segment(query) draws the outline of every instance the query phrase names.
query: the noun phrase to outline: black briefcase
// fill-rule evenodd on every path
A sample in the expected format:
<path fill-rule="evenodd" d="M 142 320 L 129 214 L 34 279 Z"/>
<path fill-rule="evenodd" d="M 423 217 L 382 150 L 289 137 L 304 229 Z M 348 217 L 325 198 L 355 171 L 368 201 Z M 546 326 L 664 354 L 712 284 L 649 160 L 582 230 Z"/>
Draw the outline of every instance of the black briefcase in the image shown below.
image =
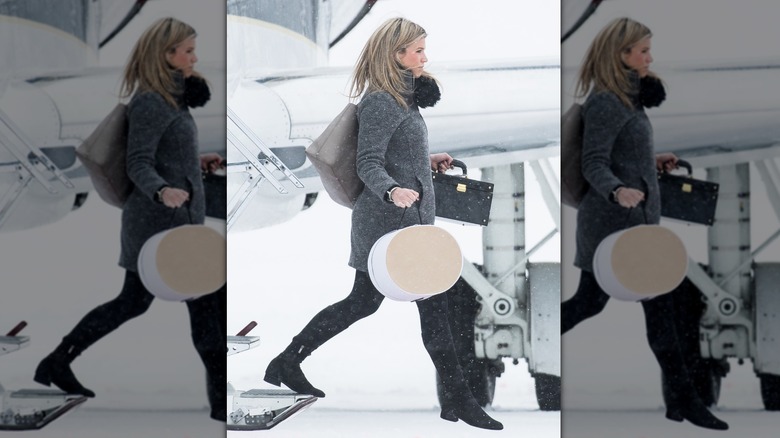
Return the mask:
<path fill-rule="evenodd" d="M 432 175 L 435 194 L 436 216 L 460 222 L 482 225 L 488 225 L 489 218 L 493 195 L 494 184 L 476 180 L 468 179 L 466 164 L 458 160 L 453 160 L 453 166 L 458 167 L 462 170 L 462 175 L 452 175 L 434 172 Z"/>
<path fill-rule="evenodd" d="M 670 174 L 665 172 L 658 173 L 658 181 L 660 190 L 661 206 L 661 216 L 699 224 L 713 225 L 718 196 L 719 184 L 692 178 L 692 167 L 688 162 L 678 159 L 678 166 L 687 168 L 688 176 Z"/>

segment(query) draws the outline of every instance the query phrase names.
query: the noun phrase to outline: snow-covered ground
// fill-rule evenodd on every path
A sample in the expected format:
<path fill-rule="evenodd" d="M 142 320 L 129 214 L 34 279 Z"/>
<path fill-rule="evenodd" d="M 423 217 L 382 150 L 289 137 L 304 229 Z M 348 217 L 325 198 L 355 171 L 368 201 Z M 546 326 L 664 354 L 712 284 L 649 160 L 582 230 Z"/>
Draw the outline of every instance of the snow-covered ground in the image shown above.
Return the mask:
<path fill-rule="evenodd" d="M 229 432 L 228 436 L 232 438 L 252 437 L 287 438 L 308 438 L 314 436 L 318 438 L 339 438 L 360 437 L 383 438 L 475 438 L 496 436 L 537 437 L 560 437 L 560 413 L 520 410 L 494 410 L 489 413 L 504 424 L 504 430 L 499 432 L 473 428 L 460 421 L 456 423 L 449 422 L 439 419 L 437 410 L 429 409 L 365 410 L 338 410 L 316 407 L 322 400 L 317 402 L 308 410 L 268 431 L 242 432 Z"/>

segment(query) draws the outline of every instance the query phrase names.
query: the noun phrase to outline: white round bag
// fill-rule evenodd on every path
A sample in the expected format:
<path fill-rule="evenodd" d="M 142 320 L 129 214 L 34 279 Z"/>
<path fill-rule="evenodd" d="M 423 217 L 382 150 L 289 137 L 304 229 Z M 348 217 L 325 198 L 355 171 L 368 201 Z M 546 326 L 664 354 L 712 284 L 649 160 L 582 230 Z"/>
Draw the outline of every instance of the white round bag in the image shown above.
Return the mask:
<path fill-rule="evenodd" d="M 679 237 L 669 229 L 658 225 L 639 225 L 613 233 L 604 239 L 597 248 L 593 260 L 593 268 L 594 274 L 601 288 L 613 298 L 626 301 L 639 301 L 656 297 L 672 291 L 685 279 L 688 265 L 687 251 Z"/>
<path fill-rule="evenodd" d="M 171 301 L 183 301 L 196 298 L 216 291 L 226 283 L 226 239 L 215 230 L 205 225 L 183 225 L 156 234 L 145 242 L 138 256 L 138 272 L 145 287 L 158 298 Z"/>
<path fill-rule="evenodd" d="M 373 245 L 368 258 L 368 272 L 374 286 L 386 297 L 398 301 L 417 301 L 447 291 L 457 282 L 463 268 L 463 256 L 457 241 L 448 231 L 433 225 L 415 225 L 385 234 Z"/>

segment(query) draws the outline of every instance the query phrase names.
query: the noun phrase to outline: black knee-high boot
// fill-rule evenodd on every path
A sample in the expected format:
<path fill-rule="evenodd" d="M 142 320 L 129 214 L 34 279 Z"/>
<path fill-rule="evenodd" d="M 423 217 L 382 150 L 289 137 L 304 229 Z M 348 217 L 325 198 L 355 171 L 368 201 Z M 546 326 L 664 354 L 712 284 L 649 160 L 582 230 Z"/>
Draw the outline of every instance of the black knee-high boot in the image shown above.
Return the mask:
<path fill-rule="evenodd" d="M 447 307 L 446 296 L 442 294 L 417 302 L 421 320 L 421 327 L 423 342 L 444 387 L 440 418 L 450 421 L 456 421 L 460 419 L 472 426 L 485 429 L 498 430 L 503 429 L 503 425 L 485 413 L 472 394 L 467 384 L 456 354 L 447 318 Z"/>
<path fill-rule="evenodd" d="M 729 425 L 713 415 L 699 397 L 692 383 L 679 343 L 674 322 L 673 299 L 672 294 L 667 294 L 642 303 L 645 314 L 648 342 L 670 387 L 666 416 L 669 420 L 678 421 L 687 420 L 700 427 L 719 430 L 727 430 Z"/>
<path fill-rule="evenodd" d="M 312 349 L 295 340 L 283 351 L 283 352 L 271 361 L 266 369 L 264 380 L 269 383 L 279 387 L 283 383 L 289 388 L 294 391 L 301 394 L 309 394 L 321 398 L 325 397 L 325 393 L 315 387 L 307 380 L 300 367 L 301 362 L 312 353 Z"/>
<path fill-rule="evenodd" d="M 355 281 L 351 293 L 343 300 L 325 308 L 316 315 L 293 340 L 284 351 L 271 361 L 267 367 L 264 379 L 268 383 L 278 386 L 282 384 L 299 393 L 313 395 L 320 398 L 325 396 L 324 392 L 316 388 L 307 380 L 300 367 L 301 362 L 315 350 L 330 339 L 343 331 L 355 322 L 376 312 L 384 299 L 383 295 L 376 290 L 366 272 L 356 271 Z"/>
<path fill-rule="evenodd" d="M 94 397 L 95 393 L 91 390 L 85 387 L 79 382 L 70 368 L 70 364 L 84 350 L 79 346 L 69 342 L 63 341 L 56 349 L 41 361 L 36 369 L 34 379 L 37 382 L 48 386 L 53 384 L 69 394 L 80 394 L 89 397 Z"/>
<path fill-rule="evenodd" d="M 94 397 L 95 393 L 82 385 L 76 378 L 70 367 L 72 361 L 90 346 L 125 322 L 144 313 L 150 306 L 154 298 L 144 287 L 137 273 L 130 271 L 126 271 L 125 280 L 122 290 L 116 298 L 95 308 L 85 315 L 73 329 L 63 340 L 54 351 L 43 359 L 36 368 L 34 380 L 46 386 L 53 384 L 68 393 L 84 395 L 88 397 Z"/>

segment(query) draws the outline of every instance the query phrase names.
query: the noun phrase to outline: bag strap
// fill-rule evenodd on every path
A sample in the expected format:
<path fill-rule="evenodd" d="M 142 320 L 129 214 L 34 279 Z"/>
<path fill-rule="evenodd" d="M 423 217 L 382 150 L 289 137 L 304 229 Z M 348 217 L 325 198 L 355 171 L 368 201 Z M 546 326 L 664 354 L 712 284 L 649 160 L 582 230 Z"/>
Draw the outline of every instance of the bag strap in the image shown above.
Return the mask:
<path fill-rule="evenodd" d="M 174 221 L 177 211 L 181 209 L 181 207 L 175 207 L 172 212 L 170 221 L 169 222 L 168 228 L 172 228 Z M 186 208 L 188 215 L 189 223 L 192 224 L 194 223 L 192 217 L 190 208 Z M 191 182 L 190 185 L 190 193 L 192 193 L 193 189 Z M 187 200 L 183 205 L 185 205 L 189 203 L 191 201 Z"/>
<path fill-rule="evenodd" d="M 627 209 L 630 210 L 627 212 L 626 219 L 624 227 L 628 227 L 632 211 L 636 209 L 636 207 L 632 207 Z M 646 211 L 643 207 L 641 209 L 643 213 L 644 221 L 645 225 L 649 224 L 648 221 Z"/>
<path fill-rule="evenodd" d="M 177 212 L 183 208 L 181 207 L 175 207 L 172 212 L 168 227 L 169 229 L 173 227 L 175 217 Z M 193 224 L 193 221 L 190 209 L 189 208 L 185 208 L 188 214 L 189 224 Z M 188 200 L 185 204 L 189 202 Z"/>
<path fill-rule="evenodd" d="M 423 194 L 420 194 L 420 198 L 417 202 L 418 204 L 417 208 L 419 221 L 422 226 L 423 222 L 420 209 L 421 209 L 422 195 Z M 403 212 L 399 221 L 399 223 L 396 229 L 401 229 L 401 226 L 407 210 L 409 208 L 405 207 L 404 206 Z"/>

